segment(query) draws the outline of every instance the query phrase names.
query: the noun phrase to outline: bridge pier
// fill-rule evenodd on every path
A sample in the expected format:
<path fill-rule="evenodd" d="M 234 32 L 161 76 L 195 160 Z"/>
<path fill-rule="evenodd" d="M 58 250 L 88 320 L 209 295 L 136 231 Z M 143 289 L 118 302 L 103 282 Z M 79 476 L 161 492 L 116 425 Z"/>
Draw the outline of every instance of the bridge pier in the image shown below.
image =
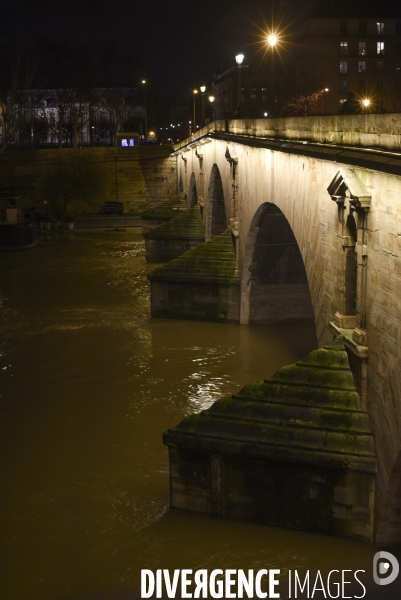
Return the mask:
<path fill-rule="evenodd" d="M 209 409 L 188 417 L 164 434 L 164 443 L 169 447 L 171 506 L 202 512 L 215 516 L 250 520 L 271 525 L 353 538 L 371 542 L 373 538 L 376 457 L 368 414 L 360 405 L 359 395 L 355 388 L 343 337 L 339 336 L 332 344 L 310 353 L 306 359 L 280 369 L 271 378 L 249 384 L 238 393 L 215 402 Z"/>
<path fill-rule="evenodd" d="M 194 207 L 180 213 L 173 218 L 144 234 L 147 262 L 154 263 L 167 262 L 183 254 L 193 248 L 204 242 L 204 229 L 199 204 Z"/>
<path fill-rule="evenodd" d="M 167 317 L 214 321 L 239 322 L 239 281 L 231 234 L 228 229 L 225 233 L 215 236 L 212 241 L 200 245 L 147 275 L 151 285 L 151 313 L 153 317 Z"/>

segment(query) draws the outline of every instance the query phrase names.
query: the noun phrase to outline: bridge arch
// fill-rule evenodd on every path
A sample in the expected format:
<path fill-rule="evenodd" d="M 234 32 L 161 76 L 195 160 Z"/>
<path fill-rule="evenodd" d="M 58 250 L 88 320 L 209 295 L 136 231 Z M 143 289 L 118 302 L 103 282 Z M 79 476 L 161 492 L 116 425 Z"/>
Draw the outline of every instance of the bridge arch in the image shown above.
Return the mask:
<path fill-rule="evenodd" d="M 217 164 L 213 164 L 210 176 L 208 191 L 208 198 L 205 223 L 205 233 L 206 241 L 210 241 L 214 237 L 224 232 L 227 228 L 227 219 L 222 180 Z"/>
<path fill-rule="evenodd" d="M 252 220 L 249 231 L 242 273 L 241 300 L 241 323 L 264 323 L 295 320 L 314 322 L 315 319 L 307 277 L 301 253 L 290 225 L 283 213 L 276 205 L 266 202 L 259 207 Z"/>
<path fill-rule="evenodd" d="M 187 207 L 189 208 L 193 208 L 198 202 L 198 197 L 196 181 L 195 175 L 193 172 L 191 175 L 189 187 L 189 191 L 187 199 Z"/>

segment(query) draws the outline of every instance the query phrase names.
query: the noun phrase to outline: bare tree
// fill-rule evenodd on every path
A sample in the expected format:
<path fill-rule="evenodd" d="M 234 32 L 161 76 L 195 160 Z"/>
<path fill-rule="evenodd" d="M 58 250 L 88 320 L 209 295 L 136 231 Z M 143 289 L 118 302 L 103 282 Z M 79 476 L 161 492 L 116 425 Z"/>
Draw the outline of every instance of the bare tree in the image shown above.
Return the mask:
<path fill-rule="evenodd" d="M 20 49 L 4 45 L 0 50 L 0 108 L 1 130 L 1 141 L 0 152 L 2 152 L 11 145 L 22 143 L 26 140 L 26 136 L 32 113 L 31 106 L 30 88 L 34 72 L 34 63 L 25 52 L 24 54 Z"/>
<path fill-rule="evenodd" d="M 140 110 L 135 104 L 137 90 L 131 86 L 119 85 L 114 85 L 102 88 L 97 90 L 97 99 L 95 113 L 96 111 L 96 121 L 101 122 L 107 122 L 114 125 L 110 130 L 112 137 L 111 143 L 115 144 L 116 134 L 122 129 L 123 123 L 126 123 L 134 114 Z"/>
<path fill-rule="evenodd" d="M 39 57 L 41 72 L 37 80 L 37 88 L 42 97 L 41 101 L 37 104 L 41 118 L 47 121 L 48 127 L 57 139 L 59 148 L 61 148 L 70 136 L 73 147 L 77 148 L 80 134 L 89 121 L 91 102 L 96 101 L 92 91 L 93 85 L 91 74 L 91 59 L 90 54 L 85 48 L 72 46 L 69 42 L 61 41 L 56 42 L 41 38 L 37 44 L 35 50 Z"/>
<path fill-rule="evenodd" d="M 323 97 L 326 92 L 326 89 L 322 89 L 309 95 L 302 95 L 297 97 L 291 98 L 285 103 L 284 107 L 287 113 L 293 116 L 306 116 L 312 114 L 316 114 L 317 110 L 317 104 L 321 101 Z"/>

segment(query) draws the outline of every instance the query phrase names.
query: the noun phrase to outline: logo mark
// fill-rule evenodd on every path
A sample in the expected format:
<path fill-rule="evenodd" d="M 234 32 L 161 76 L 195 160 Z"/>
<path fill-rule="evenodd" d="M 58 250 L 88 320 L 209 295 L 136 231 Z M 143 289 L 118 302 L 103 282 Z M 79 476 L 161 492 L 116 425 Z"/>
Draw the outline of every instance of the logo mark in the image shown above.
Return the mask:
<path fill-rule="evenodd" d="M 385 551 L 381 551 L 376 553 L 373 560 L 373 576 L 374 580 L 377 585 L 388 585 L 392 583 L 397 577 L 399 573 L 399 563 L 397 559 L 393 555 Z M 388 575 L 384 577 L 382 576 L 388 574 Z"/>

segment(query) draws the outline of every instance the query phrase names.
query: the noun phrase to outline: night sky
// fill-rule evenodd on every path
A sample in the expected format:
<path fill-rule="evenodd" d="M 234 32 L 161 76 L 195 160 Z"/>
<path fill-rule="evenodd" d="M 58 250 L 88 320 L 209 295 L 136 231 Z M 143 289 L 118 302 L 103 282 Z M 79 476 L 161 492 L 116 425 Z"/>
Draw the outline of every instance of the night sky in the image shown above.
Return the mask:
<path fill-rule="evenodd" d="M 34 42 L 35 38 L 42 36 L 52 39 L 68 39 L 74 43 L 115 46 L 137 58 L 141 74 L 151 82 L 153 91 L 163 97 L 178 100 L 187 97 L 190 89 L 203 83 L 210 84 L 214 72 L 219 69 L 222 63 L 241 51 L 248 57 L 263 58 L 262 32 L 273 23 L 286 30 L 288 52 L 294 51 L 291 41 L 291 31 L 295 30 L 294 19 L 316 4 L 316 0 L 203 0 L 194 1 L 182 0 L 73 0 L 0 0 L 1 17 L 0 26 L 0 39 L 4 41 L 20 40 L 27 44 Z"/>

